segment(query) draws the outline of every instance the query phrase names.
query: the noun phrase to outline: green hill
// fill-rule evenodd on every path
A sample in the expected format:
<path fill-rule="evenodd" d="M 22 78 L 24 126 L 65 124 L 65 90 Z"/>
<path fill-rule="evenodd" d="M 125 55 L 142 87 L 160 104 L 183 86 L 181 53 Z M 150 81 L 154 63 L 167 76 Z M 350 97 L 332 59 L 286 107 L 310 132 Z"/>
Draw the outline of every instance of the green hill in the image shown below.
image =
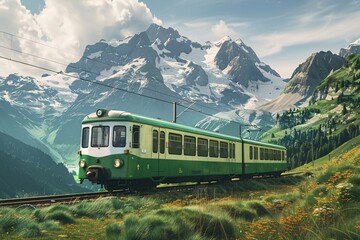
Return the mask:
<path fill-rule="evenodd" d="M 65 193 L 80 192 L 86 191 L 76 184 L 72 176 L 64 165 L 55 163 L 51 157 L 39 150 L 11 137 L 8 135 L 0 132 L 0 198 L 10 198 L 33 195 L 44 195 Z"/>
<path fill-rule="evenodd" d="M 297 167 L 319 158 L 326 156 L 332 151 L 344 143 L 360 135 L 360 53 L 349 57 L 342 68 L 334 72 L 324 79 L 316 89 L 309 106 L 304 108 L 295 109 L 291 109 L 276 117 L 277 121 L 277 125 L 262 136 L 262 141 L 285 145 L 288 149 L 288 157 L 291 168 Z"/>

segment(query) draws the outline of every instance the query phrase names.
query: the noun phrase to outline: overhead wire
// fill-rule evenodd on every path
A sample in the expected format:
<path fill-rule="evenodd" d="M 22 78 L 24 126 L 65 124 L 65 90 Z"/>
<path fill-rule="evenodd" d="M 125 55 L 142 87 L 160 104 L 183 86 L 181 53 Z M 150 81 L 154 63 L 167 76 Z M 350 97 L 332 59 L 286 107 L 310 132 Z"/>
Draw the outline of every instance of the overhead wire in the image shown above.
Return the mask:
<path fill-rule="evenodd" d="M 101 86 L 117 90 L 143 97 L 145 97 L 154 100 L 166 103 L 173 104 L 173 102 L 158 98 L 151 96 L 146 95 L 120 88 L 108 85 L 102 82 L 100 82 L 96 80 L 91 80 L 76 76 L 60 71 L 61 72 L 52 69 L 25 62 L 13 59 L 0 55 L 0 58 L 6 60 L 14 62 L 35 68 L 54 73 L 63 75 L 64 76 L 74 78 L 83 81 L 87 82 Z M 223 118 L 213 115 L 209 114 L 197 109 L 189 108 L 188 109 L 210 117 L 225 121 L 229 123 L 242 124 L 244 124 L 243 123 Z M 186 106 L 178 103 L 177 105 L 186 108 L 188 107 Z M 250 124 L 252 125 L 246 125 L 249 126 L 258 126 L 256 125 Z"/>

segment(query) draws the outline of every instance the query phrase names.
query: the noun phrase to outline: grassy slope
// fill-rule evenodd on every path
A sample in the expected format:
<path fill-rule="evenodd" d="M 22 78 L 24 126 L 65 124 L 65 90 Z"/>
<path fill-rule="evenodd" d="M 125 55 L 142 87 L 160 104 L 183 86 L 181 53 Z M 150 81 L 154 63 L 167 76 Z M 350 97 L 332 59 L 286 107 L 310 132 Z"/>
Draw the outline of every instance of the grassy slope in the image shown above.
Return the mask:
<path fill-rule="evenodd" d="M 341 92 L 352 92 L 352 98 L 360 98 L 360 90 L 359 86 L 360 80 L 360 54 L 356 55 L 353 55 L 345 64 L 342 68 L 329 75 L 327 78 L 322 81 L 319 87 L 317 87 L 316 91 L 324 91 L 325 88 L 329 88 L 326 100 L 318 100 L 313 104 L 301 109 L 316 109 L 320 110 L 320 113 L 312 114 L 312 117 L 303 124 L 297 125 L 291 128 L 283 129 L 276 126 L 265 133 L 261 136 L 261 141 L 268 142 L 272 140 L 277 140 L 282 138 L 287 134 L 291 134 L 292 129 L 300 130 L 304 131 L 308 129 L 318 129 L 320 125 L 324 126 L 325 122 L 330 118 L 334 118 L 338 123 L 336 126 L 336 130 L 332 132 L 332 137 L 337 135 L 351 124 L 360 124 L 360 108 L 352 106 L 347 102 L 345 102 L 350 113 L 343 115 L 342 112 L 344 103 L 338 104 L 337 99 Z M 350 86 L 341 88 L 341 84 L 346 81 L 353 82 L 354 75 L 358 79 L 354 81 L 359 85 L 357 86 Z M 336 84 L 338 87 L 338 91 L 336 91 Z M 359 140 L 357 144 L 360 144 Z M 324 157 L 328 159 L 328 156 Z M 299 113 L 294 113 L 295 115 Z"/>
<path fill-rule="evenodd" d="M 325 164 L 331 160 L 335 158 L 339 158 L 340 157 L 351 150 L 352 149 L 356 147 L 359 147 L 360 141 L 360 136 L 357 137 L 352 139 L 334 150 L 329 154 L 325 156 L 315 160 L 314 163 L 309 163 L 292 170 L 290 171 L 292 172 L 305 171 L 311 171 L 321 169 L 323 169 Z"/>
<path fill-rule="evenodd" d="M 325 159 L 318 159 L 314 168 L 307 166 L 296 170 L 311 170 L 314 177 L 295 176 L 273 179 L 258 179 L 242 181 L 232 185 L 226 185 L 214 188 L 200 188 L 190 193 L 183 193 L 159 194 L 148 197 L 135 196 L 118 198 L 105 198 L 99 199 L 94 202 L 84 202 L 67 205 L 56 205 L 39 209 L 27 208 L 10 209 L 4 208 L 0 210 L 0 239 L 7 239 L 31 238 L 38 239 L 57 239 L 61 238 L 80 239 L 190 239 L 327 239 L 358 239 L 360 235 L 360 147 L 356 138 L 350 141 L 333 151 L 331 160 Z"/>

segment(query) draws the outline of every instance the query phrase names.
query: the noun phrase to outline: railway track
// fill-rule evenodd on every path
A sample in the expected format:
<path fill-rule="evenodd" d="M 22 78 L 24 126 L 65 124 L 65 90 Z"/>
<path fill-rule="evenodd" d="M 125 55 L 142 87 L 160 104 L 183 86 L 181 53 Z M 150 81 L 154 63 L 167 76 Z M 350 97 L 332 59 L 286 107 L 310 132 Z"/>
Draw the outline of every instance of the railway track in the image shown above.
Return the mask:
<path fill-rule="evenodd" d="M 212 182 L 210 183 L 197 183 L 182 185 L 177 185 L 161 186 L 154 189 L 143 189 L 138 191 L 120 190 L 115 191 L 110 194 L 110 193 L 104 191 L 102 192 L 93 192 L 73 194 L 56 195 L 40 196 L 24 198 L 0 199 L 0 207 L 13 207 L 30 206 L 34 207 L 39 206 L 47 206 L 52 204 L 61 203 L 68 204 L 72 203 L 76 203 L 85 200 L 91 200 L 103 197 L 123 196 L 128 195 L 135 194 L 143 196 L 155 193 L 168 192 L 191 191 L 197 188 L 205 188 L 210 186 L 210 185 L 214 186 L 220 184 L 216 182 Z M 295 172 L 293 173 L 283 173 L 280 177 L 292 176 L 293 175 L 303 174 L 303 172 Z M 242 180 L 234 180 L 230 182 L 236 182 Z"/>
<path fill-rule="evenodd" d="M 58 203 L 73 203 L 78 202 L 83 200 L 87 200 L 101 197 L 105 197 L 110 196 L 108 192 L 91 192 L 87 193 L 72 194 L 56 195 L 40 196 L 24 198 L 0 199 L 0 207 L 13 207 L 30 205 L 33 206 L 44 206 L 53 204 Z"/>

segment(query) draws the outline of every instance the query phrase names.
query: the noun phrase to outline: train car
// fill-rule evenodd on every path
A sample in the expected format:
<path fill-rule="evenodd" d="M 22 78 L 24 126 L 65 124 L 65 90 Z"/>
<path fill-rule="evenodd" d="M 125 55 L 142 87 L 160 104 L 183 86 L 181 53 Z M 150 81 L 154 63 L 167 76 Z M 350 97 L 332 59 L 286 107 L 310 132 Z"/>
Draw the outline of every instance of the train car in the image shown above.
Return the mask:
<path fill-rule="evenodd" d="M 162 183 L 196 182 L 228 180 L 237 177 L 243 178 L 258 175 L 279 175 L 287 169 L 286 154 L 286 148 L 282 146 L 244 139 L 161 120 L 142 116 L 122 111 L 99 109 L 94 113 L 86 116 L 82 122 L 81 142 L 79 168 L 79 176 L 81 184 L 86 178 L 93 183 L 104 185 L 107 190 L 153 186 Z"/>

